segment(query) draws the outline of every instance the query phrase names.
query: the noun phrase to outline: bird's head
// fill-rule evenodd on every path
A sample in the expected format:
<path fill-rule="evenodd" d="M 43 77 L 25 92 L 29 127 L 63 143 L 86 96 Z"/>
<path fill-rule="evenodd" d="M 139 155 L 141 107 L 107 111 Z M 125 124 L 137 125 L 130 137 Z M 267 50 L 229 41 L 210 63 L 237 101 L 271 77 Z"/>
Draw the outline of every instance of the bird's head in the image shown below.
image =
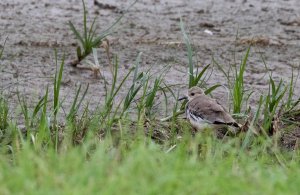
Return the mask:
<path fill-rule="evenodd" d="M 204 94 L 204 92 L 200 87 L 194 86 L 195 87 L 191 87 L 188 91 L 188 99 L 190 100 L 196 97 Z"/>
<path fill-rule="evenodd" d="M 204 94 L 204 92 L 200 87 L 194 86 L 195 87 L 191 87 L 188 91 L 188 92 L 187 96 L 185 96 L 179 99 L 180 100 L 186 99 L 190 100 L 194 99 L 194 98 Z"/>

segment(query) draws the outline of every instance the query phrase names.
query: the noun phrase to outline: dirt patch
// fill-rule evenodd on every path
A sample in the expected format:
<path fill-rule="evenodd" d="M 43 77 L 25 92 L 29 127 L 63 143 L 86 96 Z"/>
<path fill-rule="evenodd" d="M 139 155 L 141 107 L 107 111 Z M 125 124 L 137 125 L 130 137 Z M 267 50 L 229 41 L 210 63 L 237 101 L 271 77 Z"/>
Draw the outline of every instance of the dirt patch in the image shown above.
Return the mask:
<path fill-rule="evenodd" d="M 227 66 L 234 63 L 233 52 L 235 51 L 237 62 L 250 43 L 254 44 L 246 76 L 248 85 L 255 89 L 264 89 L 267 82 L 262 80 L 257 80 L 266 73 L 260 54 L 263 54 L 270 69 L 274 70 L 274 76 L 288 80 L 291 75 L 291 67 L 298 67 L 300 56 L 300 30 L 297 25 L 299 20 L 297 14 L 300 10 L 300 2 L 296 0 L 280 2 L 274 0 L 270 1 L 242 1 L 232 0 L 204 1 L 188 1 L 178 0 L 170 2 L 158 0 L 138 1 L 128 12 L 109 38 L 112 44 L 113 53 L 120 55 L 120 64 L 130 66 L 134 61 L 139 51 L 144 53 L 142 63 L 145 68 L 155 64 L 154 68 L 160 69 L 167 64 L 173 65 L 167 83 L 186 83 L 186 69 L 187 57 L 179 26 L 179 19 L 181 15 L 193 41 L 194 48 L 197 52 L 199 64 L 204 65 L 211 63 L 212 55 L 221 63 Z M 18 88 L 23 94 L 34 95 L 40 95 L 44 93 L 45 86 L 51 83 L 55 69 L 53 61 L 53 49 L 57 47 L 60 53 L 65 53 L 68 61 L 75 58 L 75 51 L 76 41 L 67 24 L 70 20 L 77 26 L 82 26 L 82 6 L 80 0 L 68 1 L 64 0 L 51 1 L 47 0 L 37 1 L 16 1 L 2 0 L 0 8 L 1 13 L 0 18 L 1 25 L 0 32 L 2 40 L 8 36 L 4 59 L 1 63 L 1 88 L 5 90 L 7 94 L 15 94 Z M 96 1 L 86 1 L 90 19 L 97 17 L 97 21 L 100 31 L 107 27 L 124 12 L 125 8 L 129 6 L 132 1 Z M 94 79 L 89 71 L 78 70 L 67 66 L 64 73 L 66 84 L 63 88 L 63 95 L 72 94 L 79 82 L 85 84 L 90 83 L 90 94 L 92 101 L 99 100 L 103 92 L 102 81 Z M 211 83 L 221 82 L 225 83 L 221 73 L 215 72 L 212 76 Z M 99 49 L 100 60 L 103 65 L 103 72 L 107 71 L 107 62 L 105 58 L 105 52 Z M 237 31 L 239 36 L 236 41 Z"/>

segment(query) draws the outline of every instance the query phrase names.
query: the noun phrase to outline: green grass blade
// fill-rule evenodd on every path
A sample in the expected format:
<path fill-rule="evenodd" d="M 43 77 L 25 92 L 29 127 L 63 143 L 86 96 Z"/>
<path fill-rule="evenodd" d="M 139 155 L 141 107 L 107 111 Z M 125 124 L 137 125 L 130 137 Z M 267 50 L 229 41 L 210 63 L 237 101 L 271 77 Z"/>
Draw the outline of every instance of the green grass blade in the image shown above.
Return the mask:
<path fill-rule="evenodd" d="M 54 113 L 55 121 L 56 119 L 60 104 L 59 101 L 59 97 L 61 84 L 63 72 L 64 66 L 64 61 L 65 57 L 64 55 L 60 65 L 58 74 L 56 71 L 54 82 L 54 99 L 53 101 Z M 57 51 L 55 51 L 56 65 L 56 69 L 58 64 L 57 61 Z"/>
<path fill-rule="evenodd" d="M 87 43 L 88 41 L 88 37 L 87 32 L 88 34 L 87 29 L 87 13 L 85 4 L 84 0 L 82 0 L 83 10 L 84 11 L 83 18 L 84 35 L 84 42 Z"/>
<path fill-rule="evenodd" d="M 9 124 L 8 121 L 8 115 L 9 109 L 7 101 L 1 96 L 0 97 L 0 133 L 2 132 L 1 130 L 3 130 L 7 128 Z M 0 142 L 1 140 L 1 135 L 0 137 Z"/>
<path fill-rule="evenodd" d="M 133 78 L 133 82 L 132 80 L 133 84 L 136 82 L 138 75 L 139 68 L 142 54 L 142 52 L 140 52 L 137 57 L 135 63 L 135 68 Z"/>
<path fill-rule="evenodd" d="M 158 91 L 160 87 L 161 80 L 160 78 L 156 78 L 154 82 L 154 85 L 152 89 L 149 94 L 148 94 L 146 99 L 145 106 L 147 110 L 147 113 L 150 113 L 150 111 L 152 108 L 154 104 L 154 100 Z"/>
<path fill-rule="evenodd" d="M 288 95 L 286 106 L 287 109 L 290 109 L 293 101 L 294 89 L 294 72 L 292 68 L 292 74 L 290 80 Z"/>
<path fill-rule="evenodd" d="M 120 90 L 123 85 L 128 78 L 131 73 L 133 70 L 132 68 L 125 76 L 119 85 L 114 92 L 112 98 L 114 98 Z"/>
<path fill-rule="evenodd" d="M 30 127 L 30 121 L 28 108 L 27 103 L 24 98 L 25 97 L 21 98 L 19 93 L 17 93 L 18 102 L 19 102 L 21 109 L 21 111 L 24 117 L 25 122 L 25 126 L 28 130 Z"/>
<path fill-rule="evenodd" d="M 84 100 L 89 88 L 89 83 L 86 88 L 79 101 L 78 100 L 81 89 L 81 84 L 79 87 L 76 91 L 76 94 L 71 107 L 67 116 L 67 120 L 71 121 L 75 118 L 74 117 L 78 111 L 83 101 Z"/>
<path fill-rule="evenodd" d="M 77 31 L 75 27 L 71 21 L 68 22 L 70 23 L 68 23 L 72 32 L 73 32 L 76 37 L 80 42 L 83 47 L 85 43 L 85 42 L 83 38 L 80 34 L 79 31 Z"/>
<path fill-rule="evenodd" d="M 201 78 L 202 78 L 204 74 L 210 66 L 210 64 L 206 65 L 198 75 L 197 74 L 193 81 L 193 86 L 196 86 L 199 82 Z"/>
<path fill-rule="evenodd" d="M 239 75 L 239 81 L 242 81 L 244 79 L 244 74 L 245 70 L 249 55 L 251 47 L 252 46 L 249 46 L 244 57 L 240 68 Z M 240 82 L 242 83 L 244 82 Z"/>
<path fill-rule="evenodd" d="M 194 86 L 194 70 L 193 55 L 193 50 L 191 45 L 190 40 L 185 30 L 184 24 L 182 18 L 180 18 L 180 23 L 181 33 L 182 31 L 184 41 L 187 48 L 188 60 L 189 72 L 188 70 L 189 78 L 189 88 L 190 88 Z"/>
<path fill-rule="evenodd" d="M 204 92 L 206 95 L 211 93 L 213 91 L 219 87 L 223 86 L 219 84 L 217 84 L 205 90 L 205 92 Z"/>
<path fill-rule="evenodd" d="M 94 26 L 96 19 L 95 17 L 90 27 L 87 37 L 87 42 L 92 43 L 95 35 L 96 29 L 94 29 Z"/>
<path fill-rule="evenodd" d="M 76 112 L 76 106 L 78 99 L 80 91 L 81 91 L 81 86 L 83 85 L 79 85 L 79 87 L 76 91 L 76 94 L 71 107 L 68 116 L 67 114 L 67 119 L 70 120 L 72 120 L 74 115 Z"/>
<path fill-rule="evenodd" d="M 49 88 L 48 85 L 46 89 L 46 94 L 45 95 L 43 107 L 40 120 L 39 123 L 38 134 L 37 132 L 36 140 L 37 144 L 36 144 L 39 150 L 42 150 L 44 146 L 45 147 L 48 146 L 48 145 L 51 141 L 50 131 L 49 126 L 47 114 L 47 108 L 48 96 Z"/>

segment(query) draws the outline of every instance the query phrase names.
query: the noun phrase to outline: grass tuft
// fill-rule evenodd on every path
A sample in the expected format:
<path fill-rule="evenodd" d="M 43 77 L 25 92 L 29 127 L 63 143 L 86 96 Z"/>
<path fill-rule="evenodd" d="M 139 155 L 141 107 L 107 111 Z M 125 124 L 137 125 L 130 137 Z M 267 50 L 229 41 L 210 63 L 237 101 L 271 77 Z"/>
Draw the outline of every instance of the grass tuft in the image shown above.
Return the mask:
<path fill-rule="evenodd" d="M 246 89 L 245 90 L 244 83 L 244 74 L 246 70 L 246 67 L 251 47 L 249 46 L 243 58 L 239 67 L 235 66 L 230 67 L 229 71 L 225 71 L 223 67 L 214 59 L 213 60 L 214 62 L 222 73 L 223 73 L 227 80 L 228 86 L 230 93 L 231 100 L 233 105 L 233 114 L 238 115 L 243 114 L 247 111 L 244 110 L 247 105 L 247 103 L 249 99 L 253 92 Z M 234 72 L 233 76 L 230 72 Z"/>
<path fill-rule="evenodd" d="M 117 18 L 115 22 L 100 34 L 96 33 L 97 29 L 95 25 L 96 21 L 96 18 L 94 18 L 90 26 L 88 26 L 87 19 L 87 14 L 86 5 L 84 0 L 82 0 L 83 12 L 83 30 L 82 34 L 74 25 L 70 20 L 68 24 L 75 37 L 79 42 L 80 45 L 78 46 L 76 50 L 77 56 L 77 60 L 71 63 L 74 67 L 75 66 L 93 51 L 93 48 L 96 48 L 100 46 L 104 38 L 108 36 L 111 32 L 111 31 L 119 22 L 124 16 L 124 15 L 128 10 L 131 7 L 137 2 L 137 0 L 132 3 L 126 10 L 124 14 Z"/>
<path fill-rule="evenodd" d="M 269 78 L 269 89 L 268 93 L 265 98 L 265 102 L 263 114 L 263 129 L 269 133 L 272 131 L 272 126 L 271 126 L 277 111 L 284 96 L 287 90 L 287 86 L 283 86 L 283 82 L 281 79 L 277 85 L 270 75 Z"/>

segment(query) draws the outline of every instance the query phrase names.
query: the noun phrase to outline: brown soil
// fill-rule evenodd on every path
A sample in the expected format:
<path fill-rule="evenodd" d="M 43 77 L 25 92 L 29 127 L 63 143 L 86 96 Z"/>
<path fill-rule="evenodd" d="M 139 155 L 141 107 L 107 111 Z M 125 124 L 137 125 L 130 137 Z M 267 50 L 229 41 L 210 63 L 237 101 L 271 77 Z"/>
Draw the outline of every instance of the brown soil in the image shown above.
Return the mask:
<path fill-rule="evenodd" d="M 262 58 L 266 61 L 268 68 L 273 71 L 273 75 L 276 80 L 283 79 L 288 82 L 292 72 L 292 68 L 298 68 L 300 59 L 300 0 L 286 0 L 282 1 L 272 0 L 224 0 L 208 1 L 176 0 L 140 0 L 130 9 L 108 38 L 111 44 L 111 51 L 119 56 L 121 68 L 120 79 L 127 71 L 128 67 L 132 66 L 139 52 L 143 52 L 142 59 L 142 67 L 146 69 L 153 65 L 153 71 L 159 71 L 167 65 L 171 66 L 166 79 L 166 84 L 182 84 L 173 89 L 185 90 L 187 81 L 187 55 L 179 25 L 181 15 L 184 21 L 186 28 L 192 39 L 193 46 L 197 54 L 197 60 L 200 67 L 212 63 L 212 56 L 226 68 L 235 63 L 239 63 L 249 44 L 253 45 L 245 77 L 247 87 L 256 90 L 251 103 L 255 107 L 255 100 L 267 87 L 268 79 Z M 76 55 L 76 41 L 67 24 L 70 20 L 78 27 L 82 26 L 82 7 L 81 0 L 25 0 L 0 0 L 0 44 L 4 42 L 5 37 L 8 37 L 0 69 L 0 89 L 9 98 L 9 102 L 12 108 L 17 108 L 17 91 L 28 97 L 29 101 L 36 102 L 44 93 L 47 85 L 51 86 L 55 72 L 54 53 L 54 48 L 58 48 L 60 59 L 64 52 L 68 62 L 74 60 Z M 92 71 L 65 66 L 61 95 L 64 99 L 63 106 L 68 108 L 75 94 L 76 88 L 81 84 L 85 86 L 89 83 L 90 87 L 87 97 L 91 108 L 95 108 L 104 98 L 104 87 L 103 80 L 94 77 Z M 86 0 L 90 20 L 97 16 L 97 23 L 100 33 L 117 19 L 133 1 L 127 0 Z M 107 59 L 103 48 L 99 48 L 98 53 L 100 62 L 103 67 L 100 71 L 109 79 L 110 75 Z M 209 85 L 220 83 L 226 85 L 225 79 L 221 72 L 215 70 L 208 82 Z M 221 98 L 226 90 L 221 88 L 213 94 L 226 104 L 226 98 Z M 300 89 L 297 85 L 296 92 L 298 93 Z M 85 66 L 86 62 L 81 63 Z"/>

